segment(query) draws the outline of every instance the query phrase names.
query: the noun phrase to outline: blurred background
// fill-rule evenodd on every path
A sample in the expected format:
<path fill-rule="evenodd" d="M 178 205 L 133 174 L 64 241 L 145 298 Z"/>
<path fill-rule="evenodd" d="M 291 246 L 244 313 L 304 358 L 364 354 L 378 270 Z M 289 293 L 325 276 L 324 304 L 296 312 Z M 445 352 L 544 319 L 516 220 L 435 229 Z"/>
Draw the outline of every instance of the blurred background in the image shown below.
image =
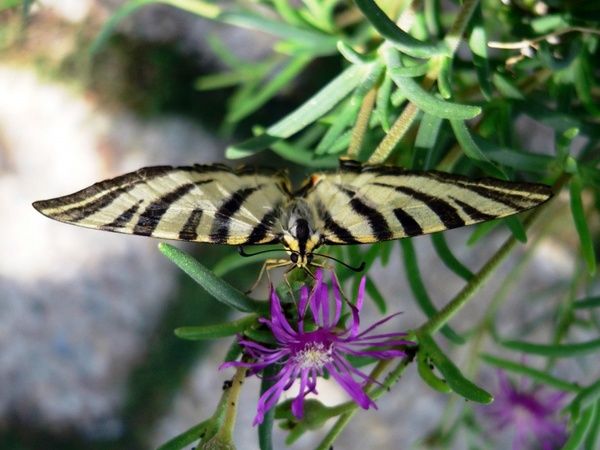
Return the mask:
<path fill-rule="evenodd" d="M 228 313 L 156 251 L 157 240 L 81 229 L 45 219 L 30 206 L 33 201 L 65 195 L 104 179 L 149 165 L 223 162 L 227 144 L 249 137 L 253 123 L 269 125 L 301 103 L 342 66 L 341 58 L 324 58 L 308 68 L 298 82 L 232 131 L 223 123 L 230 90 L 200 91 L 194 88 L 196 78 L 225 68 L 206 42 L 216 35 L 241 58 L 253 61 L 269 53 L 274 41 L 267 35 L 209 21 L 165 5 L 148 5 L 123 20 L 108 43 L 92 56 L 88 52 L 90 44 L 123 0 L 46 0 L 31 3 L 25 17 L 20 7 L 0 11 L 0 254 L 0 449 L 152 449 L 213 413 L 223 382 L 233 374 L 217 372 L 231 342 L 225 340 L 214 343 L 184 341 L 173 337 L 175 327 L 219 323 Z M 379 401 L 379 411 L 361 411 L 336 444 L 336 449 L 353 448 L 407 448 L 422 440 L 440 417 L 448 398 L 427 388 L 411 368 L 394 390 Z M 567 230 L 560 240 L 539 242 L 513 291 L 519 293 L 506 311 L 507 327 L 518 328 L 545 306 L 535 300 L 548 295 L 552 283 L 571 278 L 577 243 L 572 230 Z M 397 251 L 387 267 L 370 273 L 384 295 L 398 299 L 402 328 L 414 328 L 425 319 L 409 299 L 411 295 Z M 439 306 L 459 290 L 463 283 L 440 263 L 427 236 L 414 240 L 432 299 Z M 241 450 L 259 448 L 251 422 L 255 412 L 259 382 L 249 379 L 242 396 L 236 439 Z M 508 234 L 504 233 L 467 249 L 468 230 L 448 232 L 451 248 L 474 271 Z M 176 244 L 210 266 L 237 249 L 216 246 Z M 502 274 L 485 288 L 467 314 L 461 314 L 456 329 L 480 316 L 488 299 L 502 287 Z M 262 261 L 228 279 L 241 289 L 247 289 L 258 275 Z M 551 134 L 522 125 L 528 141 L 540 147 L 551 145 Z M 343 401 L 345 395 L 335 385 L 322 389 L 328 403 Z M 291 448 L 309 448 L 319 442 L 320 431 L 301 439 Z M 247 164 L 284 165 L 270 153 L 267 160 L 243 160 Z M 508 275 L 518 254 L 501 269 Z M 285 433 L 276 435 L 276 448 L 282 448 Z M 373 320 L 377 317 L 374 305 L 368 304 Z"/>

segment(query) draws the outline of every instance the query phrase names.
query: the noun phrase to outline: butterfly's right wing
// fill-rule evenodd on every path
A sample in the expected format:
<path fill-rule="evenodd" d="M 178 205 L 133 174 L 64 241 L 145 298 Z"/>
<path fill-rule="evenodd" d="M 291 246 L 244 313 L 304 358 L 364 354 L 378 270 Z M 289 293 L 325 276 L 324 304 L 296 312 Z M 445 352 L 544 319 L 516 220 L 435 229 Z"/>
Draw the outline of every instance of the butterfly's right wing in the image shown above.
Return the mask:
<path fill-rule="evenodd" d="M 371 243 L 426 234 L 509 216 L 537 206 L 552 197 L 552 190 L 547 186 L 539 184 L 510 182 L 489 178 L 473 180 L 463 176 L 433 171 L 411 171 L 392 166 L 362 166 L 357 163 L 351 164 L 346 163 L 341 170 L 314 174 L 303 190 L 306 200 L 314 206 L 319 222 L 317 226 L 321 234 L 323 243 L 328 245 L 343 244 Z"/>

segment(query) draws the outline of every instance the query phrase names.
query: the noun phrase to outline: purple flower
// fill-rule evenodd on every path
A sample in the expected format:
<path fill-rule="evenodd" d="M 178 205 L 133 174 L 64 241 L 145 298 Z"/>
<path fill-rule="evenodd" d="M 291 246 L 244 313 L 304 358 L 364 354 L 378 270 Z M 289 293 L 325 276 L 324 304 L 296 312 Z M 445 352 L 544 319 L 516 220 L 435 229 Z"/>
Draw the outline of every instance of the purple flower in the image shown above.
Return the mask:
<path fill-rule="evenodd" d="M 567 419 L 559 417 L 559 413 L 563 406 L 563 400 L 567 394 L 563 392 L 550 392 L 543 387 L 528 388 L 523 381 L 517 389 L 502 370 L 498 370 L 498 391 L 493 403 L 485 408 L 483 412 L 494 425 L 497 431 L 501 431 L 513 426 L 515 431 L 513 442 L 513 450 L 538 448 L 549 450 L 560 448 L 566 441 L 568 436 L 566 432 Z"/>
<path fill-rule="evenodd" d="M 258 319 L 270 328 L 276 341 L 275 345 L 271 347 L 240 337 L 239 342 L 255 362 L 227 362 L 220 367 L 241 366 L 250 368 L 250 376 L 273 364 L 281 365 L 280 371 L 273 377 L 274 383 L 260 398 L 254 425 L 262 423 L 265 413 L 275 405 L 283 391 L 289 389 L 298 377 L 300 381 L 299 395 L 292 402 L 292 413 L 298 418 L 302 418 L 304 397 L 309 393 L 317 394 L 316 386 L 318 377 L 327 373 L 340 384 L 358 405 L 365 409 L 376 405 L 361 388 L 366 382 L 377 382 L 350 364 L 344 355 L 362 356 L 383 359 L 406 356 L 405 352 L 391 347 L 401 345 L 412 345 L 412 342 L 400 339 L 407 334 L 397 332 L 384 334 L 368 335 L 397 314 L 385 318 L 359 333 L 359 313 L 363 303 L 366 277 L 361 280 L 356 305 L 348 304 L 352 316 L 349 326 L 345 328 L 339 323 L 342 310 L 342 299 L 339 286 L 335 278 L 332 284 L 335 302 L 335 309 L 330 312 L 328 287 L 322 280 L 322 271 L 318 270 L 316 274 L 317 282 L 310 296 L 307 287 L 302 287 L 297 321 L 290 321 L 283 313 L 279 299 L 275 292 L 271 290 L 271 319 Z"/>

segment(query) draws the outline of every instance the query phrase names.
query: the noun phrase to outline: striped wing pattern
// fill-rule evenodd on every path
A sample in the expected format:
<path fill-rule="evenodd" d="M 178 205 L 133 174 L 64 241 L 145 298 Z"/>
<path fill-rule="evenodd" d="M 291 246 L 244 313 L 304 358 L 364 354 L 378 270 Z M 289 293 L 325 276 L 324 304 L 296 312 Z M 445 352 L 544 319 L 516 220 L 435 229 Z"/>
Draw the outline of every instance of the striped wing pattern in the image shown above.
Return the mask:
<path fill-rule="evenodd" d="M 234 245 L 280 243 L 290 253 L 291 262 L 300 268 L 310 264 L 313 252 L 322 245 L 371 243 L 426 234 L 512 215 L 539 205 L 553 196 L 551 189 L 546 185 L 508 182 L 490 178 L 474 180 L 462 176 L 433 171 L 423 172 L 405 170 L 392 166 L 369 166 L 346 160 L 339 170 L 313 174 L 296 194 L 291 194 L 287 172 L 278 170 L 245 168 L 235 170 L 220 164 L 181 167 L 161 166 L 144 168 L 116 178 L 98 183 L 68 196 L 33 203 L 36 209 L 50 218 L 90 228 L 169 239 Z"/>
<path fill-rule="evenodd" d="M 305 198 L 315 206 L 318 221 L 316 227 L 320 232 L 325 245 L 369 243 L 414 236 L 450 229 L 512 215 L 539 205 L 553 196 L 548 186 L 538 184 L 507 182 L 490 178 L 475 180 L 462 176 L 433 171 L 422 172 L 405 170 L 390 166 L 349 166 L 346 171 L 317 173 L 311 179 L 312 187 L 306 190 Z"/>
<path fill-rule="evenodd" d="M 237 171 L 220 164 L 183 167 L 160 166 L 146 168 L 109 180 L 98 183 L 71 195 L 50 200 L 35 202 L 33 206 L 44 215 L 57 220 L 90 228 L 169 239 L 236 245 L 242 244 L 280 243 L 280 231 L 273 226 L 277 221 L 279 209 L 289 200 L 286 192 L 288 180 L 285 172 L 275 170 L 243 168 Z"/>

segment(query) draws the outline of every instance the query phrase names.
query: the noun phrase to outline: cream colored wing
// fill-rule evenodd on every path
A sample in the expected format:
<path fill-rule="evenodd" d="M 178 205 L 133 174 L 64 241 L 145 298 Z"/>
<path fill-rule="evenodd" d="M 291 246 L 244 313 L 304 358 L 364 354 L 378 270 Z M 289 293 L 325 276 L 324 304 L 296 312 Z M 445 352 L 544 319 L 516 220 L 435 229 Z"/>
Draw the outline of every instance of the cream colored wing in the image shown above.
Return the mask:
<path fill-rule="evenodd" d="M 288 178 L 284 172 L 275 170 L 244 168 L 237 170 L 218 164 L 183 167 L 159 166 L 146 168 L 108 180 L 97 183 L 76 193 L 55 199 L 35 202 L 33 206 L 41 213 L 53 219 L 89 228 L 168 239 L 236 245 L 251 244 L 280 243 L 281 231 L 275 227 L 280 207 L 288 202 Z"/>
<path fill-rule="evenodd" d="M 319 221 L 317 225 L 325 245 L 368 243 L 421 235 L 491 220 L 515 214 L 539 205 L 549 199 L 553 193 L 548 186 L 539 184 L 508 182 L 490 178 L 473 180 L 463 176 L 433 171 L 411 171 L 392 166 L 363 166 L 353 162 L 346 162 L 338 172 L 324 172 L 313 175 L 301 192 L 314 207 Z"/>

